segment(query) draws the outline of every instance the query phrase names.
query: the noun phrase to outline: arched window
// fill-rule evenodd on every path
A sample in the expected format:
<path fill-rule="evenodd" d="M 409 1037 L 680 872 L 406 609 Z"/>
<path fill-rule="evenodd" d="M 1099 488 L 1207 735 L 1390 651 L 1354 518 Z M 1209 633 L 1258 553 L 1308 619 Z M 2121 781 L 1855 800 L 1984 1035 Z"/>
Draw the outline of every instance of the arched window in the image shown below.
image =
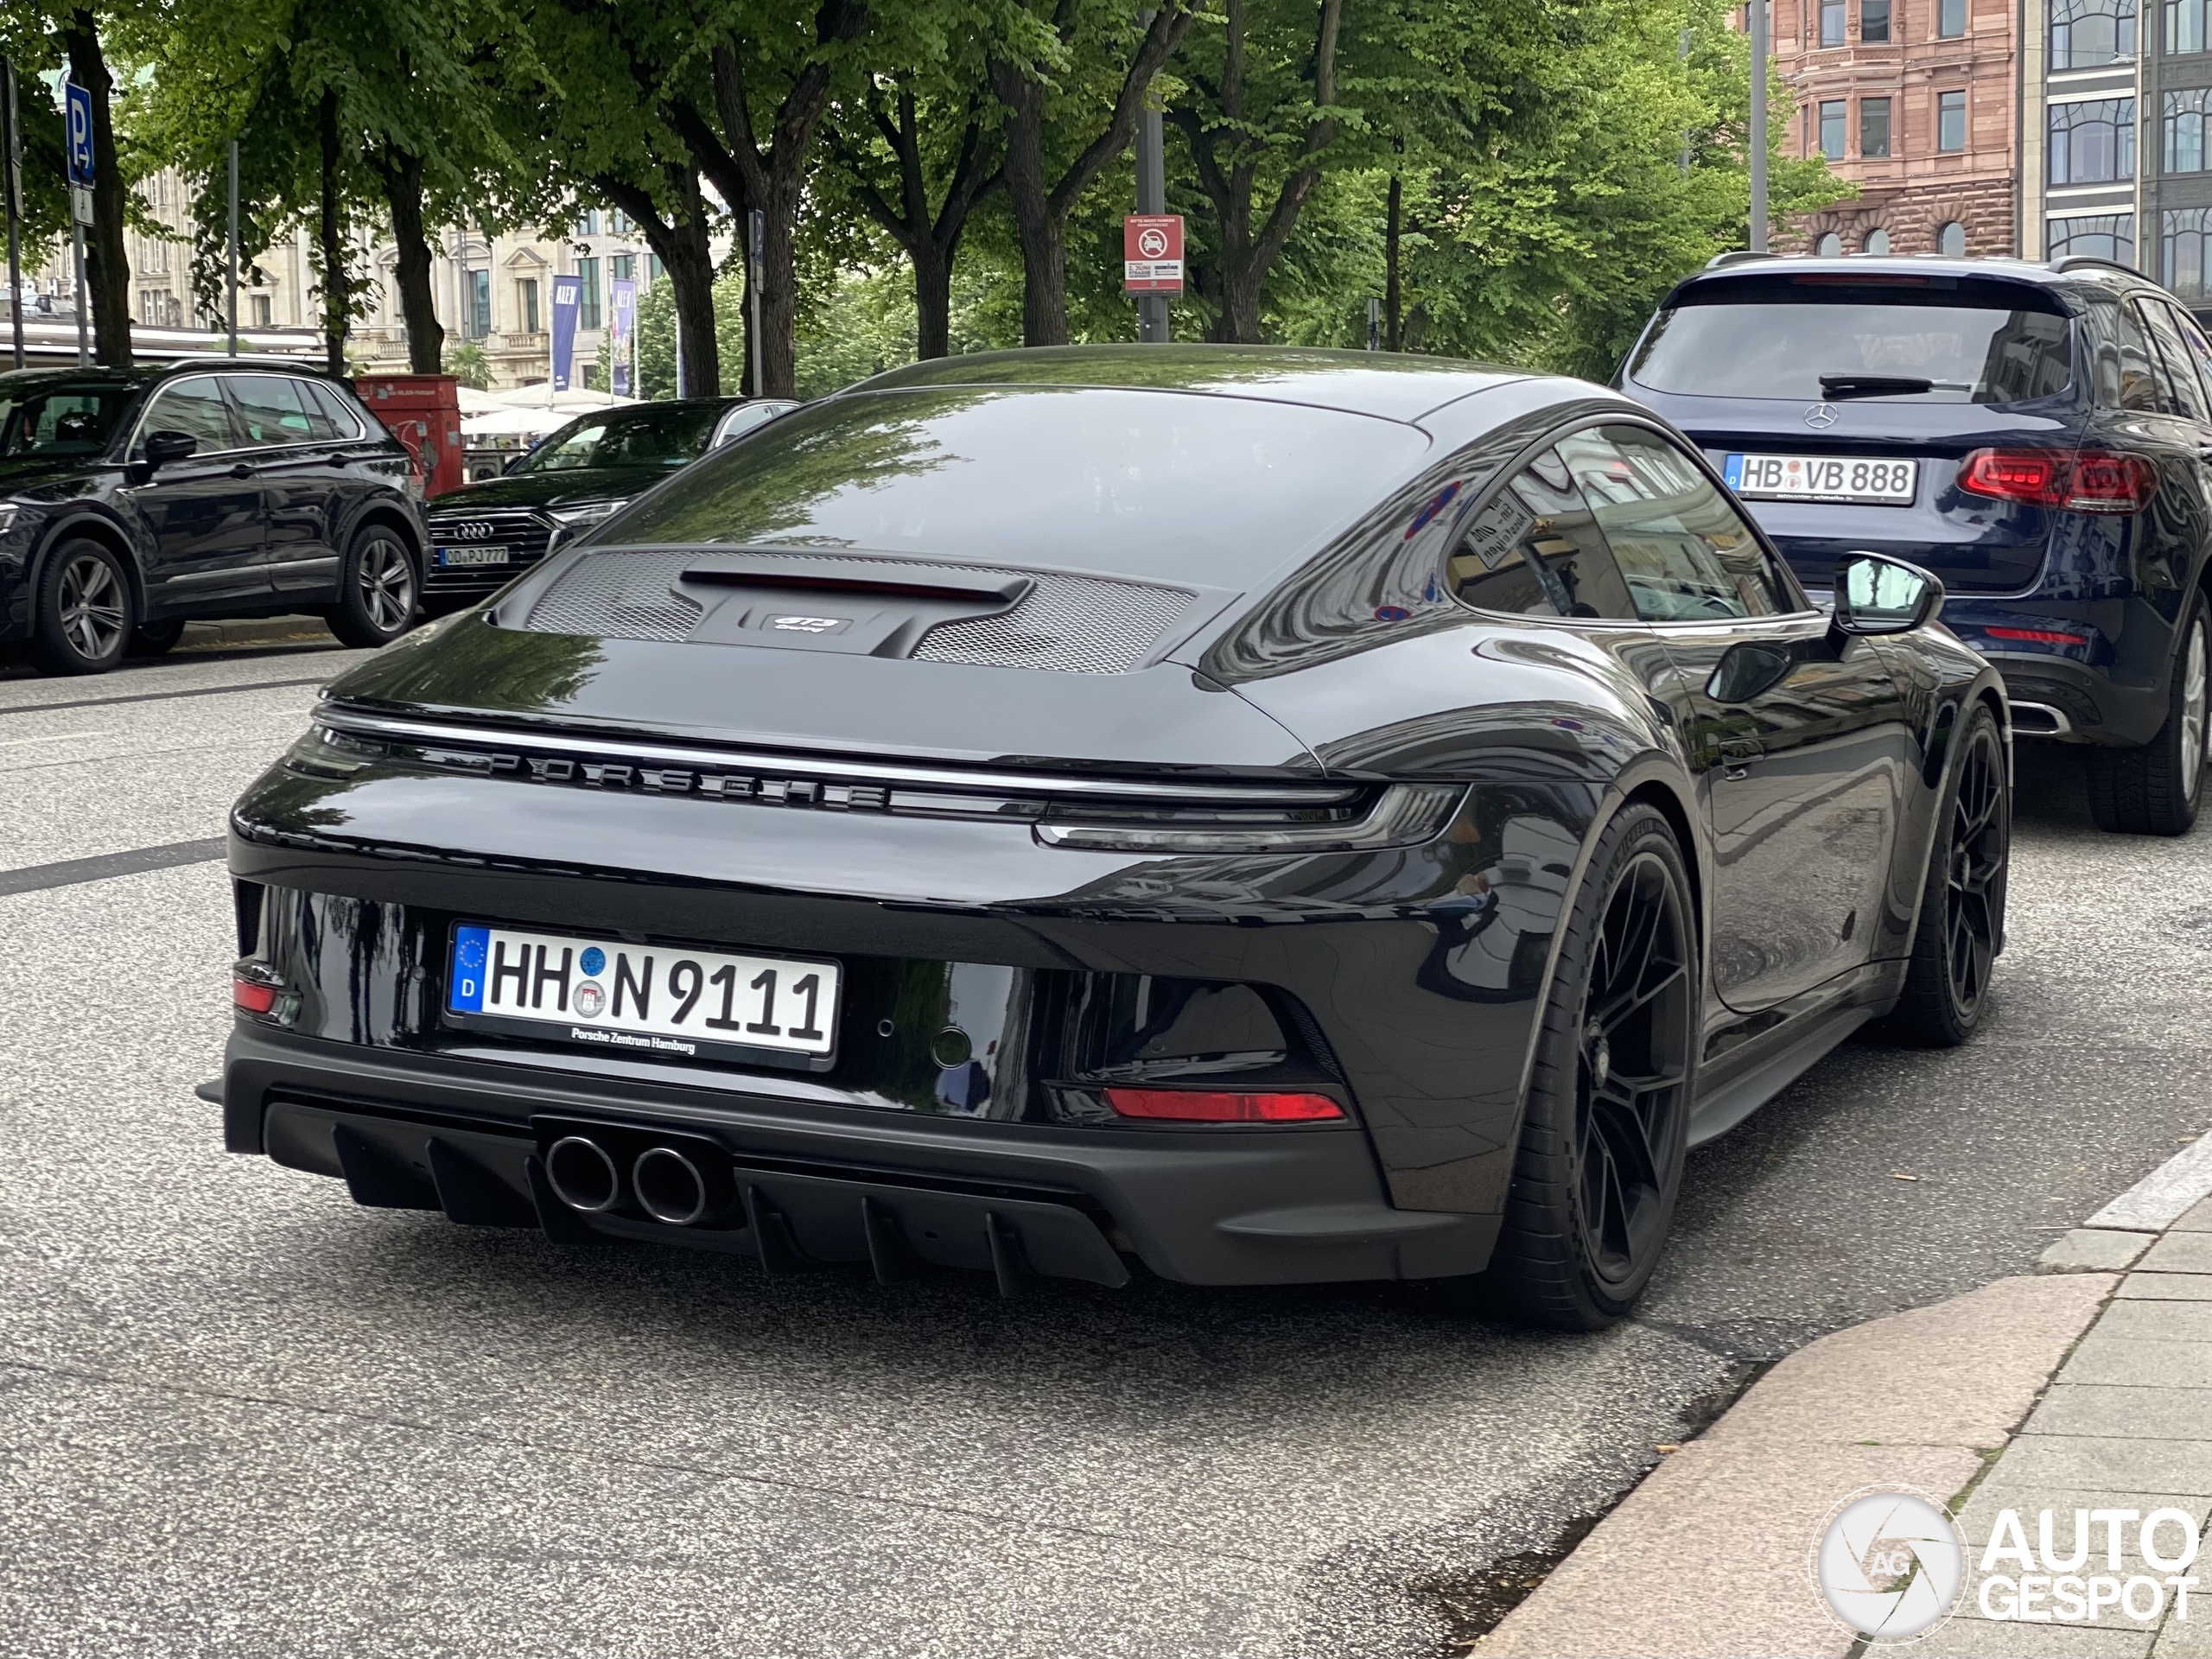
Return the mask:
<path fill-rule="evenodd" d="M 1871 255 L 1887 255 L 1891 251 L 1891 237 L 1885 229 L 1878 227 L 1866 233 L 1864 245 L 1865 251 Z"/>
<path fill-rule="evenodd" d="M 2163 170 L 2168 174 L 2196 173 L 2207 170 L 2206 125 L 2208 107 L 2212 107 L 2212 88 L 2198 87 L 2163 93 L 2162 123 Z"/>
<path fill-rule="evenodd" d="M 2049 106 L 2049 175 L 2052 186 L 2120 181 L 2133 178 L 2135 171 L 2135 99 L 2131 98 L 2077 100 Z"/>
<path fill-rule="evenodd" d="M 2069 255 L 2094 256 L 2133 266 L 2135 259 L 2135 219 L 2132 213 L 2053 218 L 2047 222 L 2046 240 L 2047 257 L 2055 259 Z"/>
<path fill-rule="evenodd" d="M 1962 223 L 1954 220 L 1942 224 L 1937 233 L 1937 251 L 1943 255 L 1953 257 L 1962 257 L 1966 251 L 1966 232 Z"/>
<path fill-rule="evenodd" d="M 1827 257 L 1837 257 L 1842 252 L 1840 234 L 1833 231 L 1821 235 L 1816 241 L 1814 251 L 1817 256 Z"/>
<path fill-rule="evenodd" d="M 2135 57 L 2137 0 L 2052 0 L 2050 30 L 2050 68 L 2058 71 L 2096 67 Z"/>
<path fill-rule="evenodd" d="M 2202 298 L 2208 293 L 2208 245 L 2212 243 L 2212 208 L 2168 210 L 2162 214 L 2162 281 L 2170 290 L 2186 298 Z"/>

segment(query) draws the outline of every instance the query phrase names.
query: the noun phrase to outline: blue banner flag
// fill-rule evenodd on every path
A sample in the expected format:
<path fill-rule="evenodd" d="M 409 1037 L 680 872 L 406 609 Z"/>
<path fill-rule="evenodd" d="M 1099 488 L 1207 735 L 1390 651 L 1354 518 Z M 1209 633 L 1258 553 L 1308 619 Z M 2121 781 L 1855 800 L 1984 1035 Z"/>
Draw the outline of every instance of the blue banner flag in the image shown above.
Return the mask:
<path fill-rule="evenodd" d="M 551 365 L 552 388 L 556 392 L 569 389 L 582 285 L 580 276 L 555 276 L 551 280 Z"/>
<path fill-rule="evenodd" d="M 610 282 L 610 311 L 608 333 L 611 391 L 616 396 L 633 396 L 632 365 L 638 284 L 634 279 L 615 278 Z"/>

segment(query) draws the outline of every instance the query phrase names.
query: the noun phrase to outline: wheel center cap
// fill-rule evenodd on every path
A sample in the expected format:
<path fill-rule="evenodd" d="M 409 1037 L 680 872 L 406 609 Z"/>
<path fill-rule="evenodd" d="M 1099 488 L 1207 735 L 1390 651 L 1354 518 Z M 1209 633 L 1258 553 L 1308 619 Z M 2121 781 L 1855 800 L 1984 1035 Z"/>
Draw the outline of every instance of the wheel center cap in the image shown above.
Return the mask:
<path fill-rule="evenodd" d="M 1601 1028 L 1593 1020 L 1586 1029 L 1586 1037 L 1589 1043 L 1589 1065 L 1593 1088 L 1603 1088 L 1609 1079 L 1611 1060 L 1610 1046 Z"/>

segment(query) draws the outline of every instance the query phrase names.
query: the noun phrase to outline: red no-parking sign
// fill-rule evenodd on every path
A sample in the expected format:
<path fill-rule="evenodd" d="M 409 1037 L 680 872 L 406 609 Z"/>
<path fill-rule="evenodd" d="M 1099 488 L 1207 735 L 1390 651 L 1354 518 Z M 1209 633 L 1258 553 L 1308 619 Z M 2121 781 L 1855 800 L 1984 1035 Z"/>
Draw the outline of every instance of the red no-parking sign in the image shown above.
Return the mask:
<path fill-rule="evenodd" d="M 1180 215 L 1129 215 L 1124 220 L 1125 292 L 1179 295 L 1184 291 L 1184 220 Z"/>

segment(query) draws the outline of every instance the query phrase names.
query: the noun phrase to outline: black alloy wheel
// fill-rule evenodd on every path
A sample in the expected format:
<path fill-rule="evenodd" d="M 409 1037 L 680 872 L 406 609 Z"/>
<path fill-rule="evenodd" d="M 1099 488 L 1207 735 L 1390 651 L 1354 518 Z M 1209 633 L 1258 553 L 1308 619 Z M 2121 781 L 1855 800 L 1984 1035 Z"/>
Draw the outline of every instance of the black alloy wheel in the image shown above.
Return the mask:
<path fill-rule="evenodd" d="M 122 659 L 134 626 L 135 605 L 127 577 L 118 557 L 103 544 L 87 540 L 65 542 L 48 559 L 40 581 L 30 654 L 39 667 L 51 674 L 73 675 L 106 672 Z"/>
<path fill-rule="evenodd" d="M 374 524 L 357 537 L 343 565 L 340 602 L 325 613 L 331 631 L 345 645 L 375 649 L 397 638 L 412 624 L 421 588 L 412 553 L 396 532 Z"/>
<path fill-rule="evenodd" d="M 1530 1322 L 1576 1331 L 1598 1329 L 1627 1314 L 1658 1263 L 1676 1203 L 1686 1143 L 1697 1027 L 1699 958 L 1682 851 L 1664 817 L 1651 806 L 1630 806 L 1605 831 L 1569 920 L 1544 1018 L 1504 1225 L 1488 1279 L 1509 1313 Z"/>
<path fill-rule="evenodd" d="M 2009 863 L 2011 786 L 1996 717 L 1980 703 L 1968 716 L 1940 810 L 1904 991 L 1887 1025 L 1891 1036 L 1921 1046 L 1955 1046 L 1970 1037 L 1986 1009 L 1993 960 L 2002 947 Z"/>
<path fill-rule="evenodd" d="M 2208 757 L 2208 670 L 2212 668 L 2212 613 L 2203 594 L 2198 593 L 2185 609 L 2170 681 L 2168 719 L 2154 740 L 2139 749 L 2094 748 L 2089 755 L 2089 795 L 2093 815 L 2101 830 L 2123 833 L 2172 836 L 2186 835 L 2197 817 Z"/>

